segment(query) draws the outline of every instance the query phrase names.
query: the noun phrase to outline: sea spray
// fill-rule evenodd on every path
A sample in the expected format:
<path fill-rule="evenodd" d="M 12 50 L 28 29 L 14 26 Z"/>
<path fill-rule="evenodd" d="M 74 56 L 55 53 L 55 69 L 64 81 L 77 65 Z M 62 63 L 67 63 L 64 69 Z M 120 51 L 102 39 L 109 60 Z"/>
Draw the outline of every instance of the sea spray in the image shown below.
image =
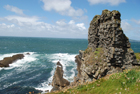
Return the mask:
<path fill-rule="evenodd" d="M 52 62 L 54 67 L 53 68 L 53 69 L 50 74 L 52 75 L 48 78 L 49 79 L 39 85 L 40 86 L 36 87 L 36 89 L 41 90 L 45 92 L 47 90 L 49 90 L 49 92 L 52 88 L 51 84 L 53 77 L 56 67 L 56 63 L 59 61 L 60 61 L 63 67 L 64 73 L 64 78 L 70 81 L 73 81 L 73 79 L 75 75 L 76 65 L 75 60 L 75 56 L 76 54 L 61 53 L 58 53 L 54 54 L 46 54 L 46 58 L 51 62 Z"/>

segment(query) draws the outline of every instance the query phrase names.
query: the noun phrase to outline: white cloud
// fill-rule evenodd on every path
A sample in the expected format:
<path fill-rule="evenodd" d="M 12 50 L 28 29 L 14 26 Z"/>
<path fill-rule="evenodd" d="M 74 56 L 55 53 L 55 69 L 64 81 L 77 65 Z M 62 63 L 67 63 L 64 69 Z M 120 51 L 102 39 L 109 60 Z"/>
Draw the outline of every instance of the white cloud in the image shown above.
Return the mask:
<path fill-rule="evenodd" d="M 85 12 L 81 9 L 77 9 L 77 10 L 72 7 L 71 5 L 71 1 L 69 0 L 41 0 L 44 4 L 43 8 L 45 9 L 43 10 L 49 11 L 53 10 L 61 14 L 61 15 L 74 16 L 82 16 L 84 13 Z"/>
<path fill-rule="evenodd" d="M 69 21 L 69 24 L 75 24 L 75 22 L 76 21 L 73 20 Z"/>
<path fill-rule="evenodd" d="M 84 25 L 84 23 L 80 23 L 76 25 L 76 26 L 80 27 L 78 28 L 82 30 L 86 29 Z"/>
<path fill-rule="evenodd" d="M 5 5 L 4 8 L 10 11 L 15 12 L 15 13 L 20 15 L 24 15 L 23 10 L 20 9 L 16 7 L 8 5 Z"/>
<path fill-rule="evenodd" d="M 121 24 L 122 27 L 125 32 L 129 32 L 129 31 L 133 30 L 133 28 L 128 22 L 128 20 L 123 20 Z"/>
<path fill-rule="evenodd" d="M 137 24 L 140 24 L 140 20 L 132 19 L 132 23 L 133 22 Z"/>
<path fill-rule="evenodd" d="M 11 28 L 15 26 L 14 24 L 8 25 L 5 24 L 5 23 L 1 23 L 3 24 L 0 24 L 0 27 L 5 28 Z"/>
<path fill-rule="evenodd" d="M 64 11 L 70 8 L 71 2 L 70 0 L 42 0 L 44 3 L 44 9 L 48 11 L 54 10 L 58 12 Z"/>
<path fill-rule="evenodd" d="M 129 39 L 140 40 L 139 33 L 140 35 L 140 24 L 136 23 L 132 23 L 134 22 L 131 20 L 123 20 L 121 25 L 123 30 L 127 37 L 128 35 Z M 134 20 L 134 19 L 133 18 L 133 20 Z"/>
<path fill-rule="evenodd" d="M 26 24 L 30 25 L 35 24 L 39 24 L 36 22 L 40 19 L 39 18 L 35 16 L 31 17 L 15 16 L 8 16 L 6 17 L 5 18 L 5 19 L 20 26 L 24 26 L 22 25 Z"/>
<path fill-rule="evenodd" d="M 118 5 L 121 3 L 125 3 L 127 1 L 125 0 L 88 0 L 88 1 L 91 5 L 100 4 L 109 4 L 113 6 Z"/>
<path fill-rule="evenodd" d="M 86 38 L 87 36 L 87 30 L 84 24 L 85 23 L 77 23 L 73 20 L 72 20 L 68 22 L 67 22 L 64 20 L 56 21 L 56 23 L 54 24 L 50 24 L 40 21 L 39 17 L 29 17 L 13 16 L 6 16 L 8 17 L 0 18 L 0 22 L 3 24 L 0 24 L 0 30 L 1 36 L 22 36 L 39 37 L 55 37 L 72 38 Z"/>

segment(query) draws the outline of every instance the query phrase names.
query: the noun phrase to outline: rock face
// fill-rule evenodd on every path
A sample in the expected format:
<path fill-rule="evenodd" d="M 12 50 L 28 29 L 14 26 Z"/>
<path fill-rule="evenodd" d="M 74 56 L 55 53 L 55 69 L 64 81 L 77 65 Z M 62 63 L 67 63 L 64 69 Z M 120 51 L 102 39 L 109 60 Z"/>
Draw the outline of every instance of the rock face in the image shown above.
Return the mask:
<path fill-rule="evenodd" d="M 54 91 L 59 90 L 64 87 L 68 86 L 70 83 L 70 82 L 63 78 L 63 68 L 60 62 L 58 60 L 57 65 L 57 67 L 55 71 L 55 73 L 53 77 L 52 85 L 53 87 L 51 91 Z"/>
<path fill-rule="evenodd" d="M 12 57 L 6 57 L 2 60 L 0 62 L 0 67 L 9 67 L 9 63 L 10 64 L 18 60 L 19 59 L 21 59 L 25 56 L 22 54 L 15 54 L 17 55 L 13 55 Z"/>
<path fill-rule="evenodd" d="M 139 65 L 140 64 L 136 61 L 136 57 L 133 50 L 130 47 L 129 39 L 127 38 L 123 32 L 122 28 L 120 26 L 121 21 L 120 17 L 121 15 L 119 11 L 113 10 L 115 11 L 103 10 L 101 15 L 96 15 L 91 22 L 90 25 L 88 33 L 88 48 L 84 51 L 79 51 L 79 55 L 76 56 L 77 67 L 78 73 L 77 78 L 83 81 L 90 81 L 94 79 L 97 79 L 101 77 L 107 75 L 105 74 L 110 74 L 115 72 L 119 72 L 125 69 L 127 69 L 131 68 L 135 65 Z"/>

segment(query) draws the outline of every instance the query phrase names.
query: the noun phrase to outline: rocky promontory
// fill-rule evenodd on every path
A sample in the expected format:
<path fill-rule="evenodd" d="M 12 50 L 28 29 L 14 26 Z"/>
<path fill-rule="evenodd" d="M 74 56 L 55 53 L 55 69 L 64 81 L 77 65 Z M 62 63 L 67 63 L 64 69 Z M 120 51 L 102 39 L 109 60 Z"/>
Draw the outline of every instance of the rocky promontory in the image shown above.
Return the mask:
<path fill-rule="evenodd" d="M 88 32 L 88 46 L 86 50 L 84 51 L 80 50 L 79 53 L 79 55 L 77 55 L 75 61 L 77 64 L 77 69 L 78 73 L 76 77 L 74 77 L 74 82 L 69 83 L 66 79 L 63 78 L 63 67 L 60 62 L 57 63 L 57 67 L 55 73 L 53 77 L 52 85 L 53 87 L 52 91 L 59 90 L 60 90 L 65 87 L 68 88 L 74 87 L 78 85 L 84 84 L 86 82 L 93 82 L 98 79 L 107 75 L 114 73 L 121 72 L 126 69 L 131 69 L 137 67 L 135 66 L 140 66 L 140 58 L 135 59 L 137 55 L 137 58 L 139 54 L 134 54 L 134 52 L 131 48 L 131 45 L 128 38 L 123 32 L 122 28 L 121 27 L 121 16 L 120 12 L 115 10 L 111 11 L 107 10 L 103 10 L 101 15 L 96 15 L 91 22 L 90 25 Z M 100 84 L 97 84 L 97 86 L 100 86 Z"/>
<path fill-rule="evenodd" d="M 9 67 L 9 63 L 10 64 L 18 60 L 23 58 L 25 56 L 22 54 L 17 54 L 15 55 L 11 56 L 13 57 L 6 57 L 2 60 L 0 62 L 0 67 Z"/>
<path fill-rule="evenodd" d="M 88 32 L 88 46 L 86 50 L 84 51 L 79 50 L 79 55 L 76 56 L 76 58 L 78 74 L 76 78 L 76 79 L 84 82 L 85 81 L 92 81 L 93 79 L 97 79 L 102 77 L 108 74 L 111 74 L 117 72 L 121 72 L 126 69 L 130 69 L 134 67 L 135 66 L 140 65 L 136 60 L 136 57 L 133 50 L 132 51 L 131 46 L 129 40 L 123 32 L 122 28 L 121 27 L 121 16 L 120 12 L 115 10 L 111 11 L 107 10 L 103 10 L 101 15 L 96 15 L 91 22 L 90 25 Z"/>

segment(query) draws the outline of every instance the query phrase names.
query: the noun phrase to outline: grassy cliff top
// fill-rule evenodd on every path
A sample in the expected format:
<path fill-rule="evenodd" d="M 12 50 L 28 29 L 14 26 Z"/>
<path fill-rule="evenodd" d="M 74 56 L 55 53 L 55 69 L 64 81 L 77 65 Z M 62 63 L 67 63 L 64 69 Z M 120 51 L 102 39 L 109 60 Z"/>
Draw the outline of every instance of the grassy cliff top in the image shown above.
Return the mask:
<path fill-rule="evenodd" d="M 140 53 L 135 53 L 137 61 L 140 62 Z"/>
<path fill-rule="evenodd" d="M 95 80 L 91 82 L 87 82 L 82 84 L 78 86 L 70 87 L 65 88 L 60 91 L 58 91 L 50 93 L 48 94 L 140 94 L 140 67 L 136 67 L 135 69 L 129 70 L 124 70 L 124 71 L 120 73 L 116 73 L 109 75 L 107 75 L 104 77 L 95 81 Z M 135 53 L 137 60 L 138 61 L 140 61 L 140 53 Z M 87 51 L 87 53 L 89 49 L 90 50 L 89 48 Z"/>
<path fill-rule="evenodd" d="M 51 94 L 57 94 L 55 93 L 60 94 L 140 94 L 140 68 L 136 68 L 138 69 L 126 70 L 124 72 L 120 73 L 116 73 L 109 75 L 106 76 L 98 80 L 91 82 L 84 83 L 83 85 L 79 85 L 79 86 L 68 89 L 64 89 L 61 91 L 54 92 L 52 93 L 48 93 Z"/>

